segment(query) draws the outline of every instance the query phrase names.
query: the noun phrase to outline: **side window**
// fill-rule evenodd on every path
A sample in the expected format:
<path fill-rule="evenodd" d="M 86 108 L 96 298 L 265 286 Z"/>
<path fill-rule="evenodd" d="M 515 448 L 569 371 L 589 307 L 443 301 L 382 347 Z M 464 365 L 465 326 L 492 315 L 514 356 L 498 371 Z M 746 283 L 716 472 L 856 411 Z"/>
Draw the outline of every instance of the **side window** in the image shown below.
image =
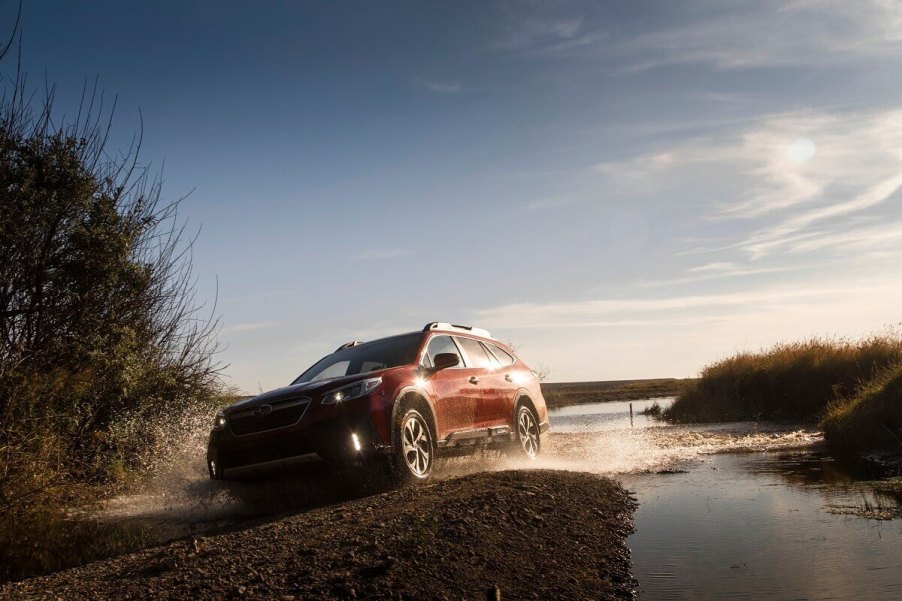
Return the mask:
<path fill-rule="evenodd" d="M 512 365 L 515 361 L 514 357 L 509 353 L 497 346 L 492 344 L 487 344 L 487 345 L 491 352 L 495 355 L 502 366 Z"/>
<path fill-rule="evenodd" d="M 456 338 L 462 348 L 468 359 L 467 363 L 468 367 L 482 368 L 491 368 L 492 364 L 486 352 L 480 343 L 476 340 L 468 338 Z"/>
<path fill-rule="evenodd" d="M 425 355 L 427 365 L 434 365 L 434 359 L 437 354 L 446 353 L 456 354 L 459 358 L 459 365 L 463 366 L 464 364 L 457 347 L 450 336 L 435 336 L 428 343 Z"/>
<path fill-rule="evenodd" d="M 368 361 L 364 361 L 361 365 L 359 373 L 365 373 L 386 368 L 386 364 L 383 362 Z"/>
<path fill-rule="evenodd" d="M 486 343 L 480 343 L 488 357 L 491 365 L 491 369 L 497 369 L 501 367 L 501 363 L 500 362 L 491 351 Z"/>

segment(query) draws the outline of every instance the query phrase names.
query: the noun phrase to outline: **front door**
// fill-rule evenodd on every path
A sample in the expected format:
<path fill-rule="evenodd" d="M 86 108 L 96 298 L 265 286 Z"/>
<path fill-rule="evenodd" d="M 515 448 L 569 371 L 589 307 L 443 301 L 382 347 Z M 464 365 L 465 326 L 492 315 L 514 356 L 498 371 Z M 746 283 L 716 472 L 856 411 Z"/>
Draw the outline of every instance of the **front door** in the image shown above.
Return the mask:
<path fill-rule="evenodd" d="M 425 362 L 427 366 L 434 365 L 434 357 L 441 353 L 457 354 L 459 361 L 458 366 L 444 369 L 429 375 L 429 383 L 433 391 L 435 404 L 436 435 L 439 440 L 446 438 L 451 432 L 473 429 L 479 405 L 479 388 L 477 370 L 467 366 L 454 340 L 448 335 L 438 335 L 432 337 L 427 345 Z"/>

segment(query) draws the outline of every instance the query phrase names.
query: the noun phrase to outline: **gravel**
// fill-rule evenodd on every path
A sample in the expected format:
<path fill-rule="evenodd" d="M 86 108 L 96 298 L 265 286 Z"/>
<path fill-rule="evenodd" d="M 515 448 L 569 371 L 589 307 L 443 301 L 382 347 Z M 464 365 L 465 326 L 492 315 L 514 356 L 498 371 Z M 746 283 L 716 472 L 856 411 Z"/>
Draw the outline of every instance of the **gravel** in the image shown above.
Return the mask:
<path fill-rule="evenodd" d="M 247 529 L 210 537 L 189 539 L 1 587 L 0 598 L 8 599 L 274 599 L 284 601 L 308 599 L 634 599 L 635 587 L 626 539 L 631 532 L 635 501 L 614 481 L 586 473 L 543 470 L 480 473 L 427 485 L 415 486 L 293 515 Z"/>

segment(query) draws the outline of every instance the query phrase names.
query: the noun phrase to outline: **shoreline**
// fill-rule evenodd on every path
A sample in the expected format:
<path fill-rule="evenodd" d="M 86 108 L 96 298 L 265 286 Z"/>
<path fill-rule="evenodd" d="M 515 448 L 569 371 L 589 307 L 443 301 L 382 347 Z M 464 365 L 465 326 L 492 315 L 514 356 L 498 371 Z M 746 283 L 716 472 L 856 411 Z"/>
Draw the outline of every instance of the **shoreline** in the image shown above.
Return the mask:
<path fill-rule="evenodd" d="M 690 378 L 679 379 L 675 378 L 655 378 L 653 379 L 619 380 L 584 382 L 541 383 L 541 389 L 549 409 L 600 402 L 643 400 L 676 397 L 695 380 Z"/>

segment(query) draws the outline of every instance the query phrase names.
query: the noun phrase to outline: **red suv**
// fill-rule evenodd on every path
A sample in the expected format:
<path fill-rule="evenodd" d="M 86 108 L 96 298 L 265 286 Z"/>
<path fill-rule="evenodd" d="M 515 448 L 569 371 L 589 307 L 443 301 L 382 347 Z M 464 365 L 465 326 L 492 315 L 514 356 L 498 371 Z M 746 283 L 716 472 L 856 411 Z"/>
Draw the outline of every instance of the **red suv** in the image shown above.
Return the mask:
<path fill-rule="evenodd" d="M 548 413 L 536 374 L 486 330 L 433 321 L 421 331 L 364 342 L 349 342 L 314 364 L 288 386 L 233 404 L 216 414 L 206 457 L 212 479 L 225 478 L 233 468 L 276 462 L 315 452 L 326 460 L 355 461 L 386 458 L 392 474 L 401 481 L 429 479 L 438 455 L 459 454 L 486 447 L 507 448 L 533 459 L 540 452 L 543 435 L 548 429 Z"/>

